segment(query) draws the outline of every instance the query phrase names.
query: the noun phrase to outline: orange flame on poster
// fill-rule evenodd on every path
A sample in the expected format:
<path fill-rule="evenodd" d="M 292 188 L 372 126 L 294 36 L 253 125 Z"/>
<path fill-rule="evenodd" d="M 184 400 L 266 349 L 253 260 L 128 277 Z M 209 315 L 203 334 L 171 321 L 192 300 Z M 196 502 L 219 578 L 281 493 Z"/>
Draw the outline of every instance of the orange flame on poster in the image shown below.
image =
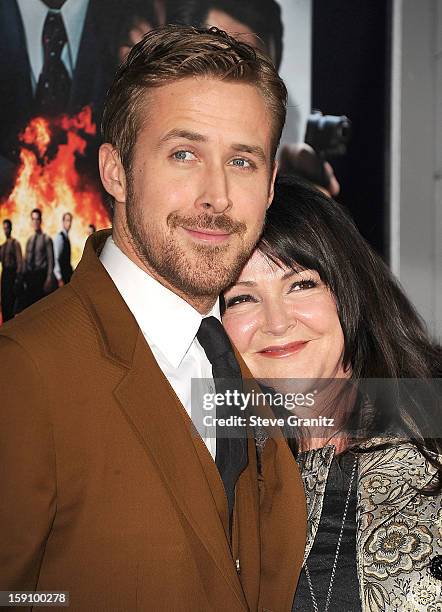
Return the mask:
<path fill-rule="evenodd" d="M 43 231 L 53 237 L 60 231 L 63 213 L 71 212 L 74 217 L 70 234 L 73 266 L 78 263 L 88 234 L 88 225 L 93 224 L 98 229 L 109 227 L 110 222 L 100 194 L 94 185 L 87 184 L 76 169 L 76 158 L 85 154 L 87 143 L 85 136 L 95 136 L 96 127 L 92 120 L 92 109 L 88 106 L 72 118 L 66 115 L 51 119 L 40 117 L 32 119 L 21 135 L 20 163 L 14 187 L 7 199 L 0 202 L 0 219 L 10 218 L 13 224 L 13 235 L 21 242 L 23 252 L 28 237 L 33 233 L 30 224 L 30 211 L 35 208 L 42 210 L 43 222 Z M 53 141 L 53 133 L 60 130 L 65 133 L 64 143 L 58 145 L 54 156 L 49 154 L 48 150 Z"/>

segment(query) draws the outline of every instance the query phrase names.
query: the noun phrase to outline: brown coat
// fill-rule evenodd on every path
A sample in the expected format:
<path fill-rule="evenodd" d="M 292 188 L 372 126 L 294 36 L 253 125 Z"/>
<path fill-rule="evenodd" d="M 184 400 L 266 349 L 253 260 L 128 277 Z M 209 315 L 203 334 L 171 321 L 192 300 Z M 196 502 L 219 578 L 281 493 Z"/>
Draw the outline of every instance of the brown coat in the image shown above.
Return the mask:
<path fill-rule="evenodd" d="M 191 421 L 157 364 L 133 316 L 97 257 L 109 232 L 99 232 L 88 240 L 82 259 L 70 284 L 43 300 L 0 329 L 0 377 L 1 399 L 0 422 L 0 590 L 70 590 L 70 611 L 217 611 L 242 612 L 258 610 L 289 611 L 302 562 L 306 535 L 305 499 L 299 472 L 284 441 L 269 438 L 262 454 L 262 472 L 258 477 L 254 441 L 249 439 L 249 465 L 237 482 L 232 551 L 226 534 L 227 508 L 222 482 L 203 440 L 191 434 Z"/>

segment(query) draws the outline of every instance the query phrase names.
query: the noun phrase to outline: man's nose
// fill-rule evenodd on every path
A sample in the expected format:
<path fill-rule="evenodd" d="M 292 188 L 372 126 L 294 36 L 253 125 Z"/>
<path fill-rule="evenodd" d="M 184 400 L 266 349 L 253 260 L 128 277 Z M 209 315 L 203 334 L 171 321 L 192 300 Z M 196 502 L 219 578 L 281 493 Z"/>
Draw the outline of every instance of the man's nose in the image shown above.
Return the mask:
<path fill-rule="evenodd" d="M 210 166 L 207 170 L 202 181 L 200 194 L 195 201 L 195 205 L 201 210 L 205 212 L 220 213 L 224 213 L 230 210 L 232 206 L 232 202 L 230 198 L 228 176 L 225 168 L 222 164 Z"/>

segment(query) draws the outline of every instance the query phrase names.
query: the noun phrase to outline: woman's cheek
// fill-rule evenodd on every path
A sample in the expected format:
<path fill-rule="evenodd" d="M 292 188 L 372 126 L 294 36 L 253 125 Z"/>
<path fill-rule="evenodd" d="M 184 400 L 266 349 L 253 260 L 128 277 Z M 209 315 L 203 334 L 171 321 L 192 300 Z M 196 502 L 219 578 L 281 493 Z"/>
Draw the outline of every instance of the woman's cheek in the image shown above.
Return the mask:
<path fill-rule="evenodd" d="M 259 317 L 250 313 L 236 313 L 232 314 L 225 314 L 223 320 L 224 326 L 231 340 L 240 353 L 245 353 L 250 347 L 255 333 L 259 327 Z"/>
<path fill-rule="evenodd" d="M 322 294 L 308 300 L 298 300 L 298 302 L 293 304 L 293 314 L 298 320 L 311 329 L 318 333 L 325 333 L 334 327 L 335 323 L 338 318 L 335 303 L 332 297 L 328 294 Z"/>

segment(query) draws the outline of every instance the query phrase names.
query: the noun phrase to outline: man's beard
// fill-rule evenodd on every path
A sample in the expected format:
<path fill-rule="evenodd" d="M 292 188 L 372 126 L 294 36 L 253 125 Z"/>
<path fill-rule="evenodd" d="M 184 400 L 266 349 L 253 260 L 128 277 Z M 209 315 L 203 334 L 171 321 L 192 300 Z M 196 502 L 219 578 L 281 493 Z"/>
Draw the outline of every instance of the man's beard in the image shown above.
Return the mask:
<path fill-rule="evenodd" d="M 133 248 L 141 261 L 169 284 L 183 294 L 192 298 L 217 297 L 222 291 L 236 280 L 258 241 L 259 235 L 244 239 L 248 227 L 242 222 L 234 221 L 226 215 L 212 215 L 205 213 L 192 217 L 182 216 L 175 212 L 168 214 L 167 223 L 170 232 L 168 236 L 146 223 L 142 208 L 137 206 L 134 198 L 131 194 L 127 199 L 126 209 L 127 223 Z M 183 226 L 188 229 L 201 230 L 216 230 L 238 235 L 242 243 L 235 257 L 231 256 L 232 245 L 189 244 L 187 250 L 182 247 L 174 236 L 174 231 Z M 227 256 L 230 262 L 222 263 Z"/>

